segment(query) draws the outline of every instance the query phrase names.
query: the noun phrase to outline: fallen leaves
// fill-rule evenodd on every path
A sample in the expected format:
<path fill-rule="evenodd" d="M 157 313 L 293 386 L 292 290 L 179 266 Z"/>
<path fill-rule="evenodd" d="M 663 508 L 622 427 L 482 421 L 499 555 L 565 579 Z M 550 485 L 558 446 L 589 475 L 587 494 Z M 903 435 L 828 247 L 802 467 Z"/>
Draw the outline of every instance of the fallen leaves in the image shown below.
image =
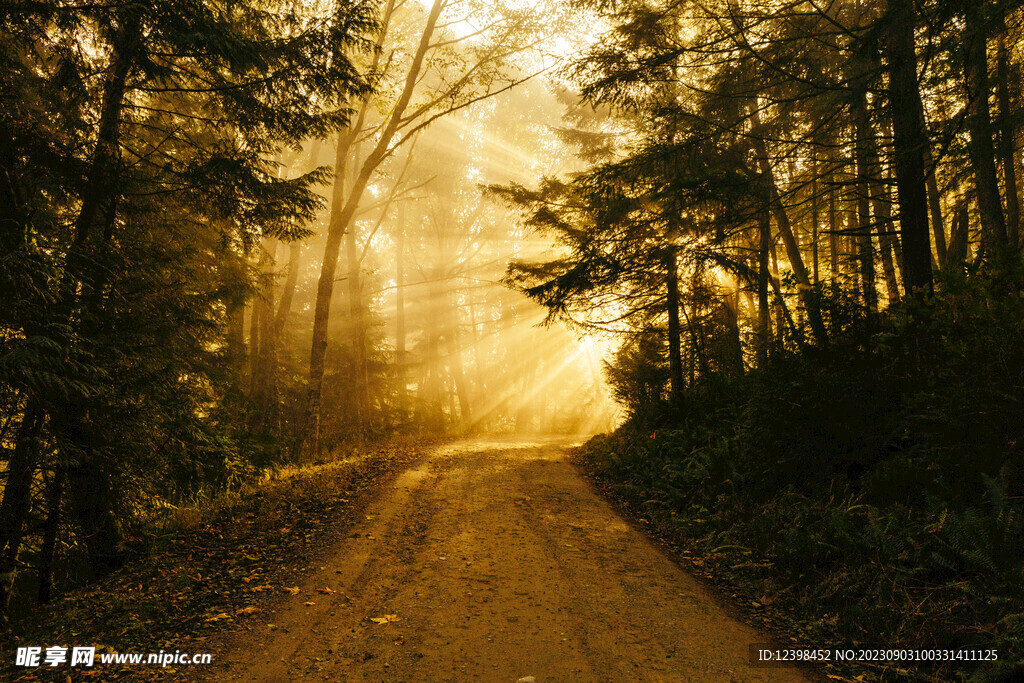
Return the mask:
<path fill-rule="evenodd" d="M 249 616 L 260 613 L 262 611 L 260 608 L 253 606 L 248 606 L 236 610 L 235 613 L 237 617 L 239 615 L 244 616 Z"/>
<path fill-rule="evenodd" d="M 204 622 L 208 623 L 215 622 L 222 620 L 231 620 L 232 616 L 224 612 L 218 614 L 204 619 Z"/>
<path fill-rule="evenodd" d="M 369 617 L 370 621 L 379 624 L 386 624 L 399 621 L 402 619 L 395 614 L 386 614 L 379 617 Z"/>

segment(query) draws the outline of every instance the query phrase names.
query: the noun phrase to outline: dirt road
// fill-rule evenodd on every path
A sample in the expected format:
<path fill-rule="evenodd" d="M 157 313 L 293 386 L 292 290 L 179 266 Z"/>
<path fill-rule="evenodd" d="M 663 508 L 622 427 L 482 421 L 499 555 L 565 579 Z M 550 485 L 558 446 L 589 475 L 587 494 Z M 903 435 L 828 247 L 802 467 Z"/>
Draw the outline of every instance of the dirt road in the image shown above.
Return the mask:
<path fill-rule="evenodd" d="M 422 464 L 399 475 L 392 489 L 383 493 L 333 556 L 316 566 L 298 595 L 274 615 L 263 614 L 208 673 L 215 680 L 272 681 L 514 681 L 529 677 L 543 681 L 804 681 L 795 670 L 752 668 L 747 664 L 748 643 L 764 641 L 764 636 L 728 617 L 703 588 L 624 522 L 590 488 L 567 461 L 564 443 L 473 441 L 440 448 Z"/>

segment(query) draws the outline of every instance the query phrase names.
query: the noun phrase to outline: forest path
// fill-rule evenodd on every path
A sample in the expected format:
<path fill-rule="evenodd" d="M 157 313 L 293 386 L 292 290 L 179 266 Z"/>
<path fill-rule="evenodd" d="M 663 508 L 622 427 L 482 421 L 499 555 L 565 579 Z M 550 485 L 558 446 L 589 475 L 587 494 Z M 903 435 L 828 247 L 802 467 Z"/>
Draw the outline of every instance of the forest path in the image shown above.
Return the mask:
<path fill-rule="evenodd" d="M 234 647 L 207 672 L 215 680 L 274 681 L 318 680 L 375 681 L 512 681 L 531 676 L 539 681 L 798 681 L 806 679 L 793 669 L 753 668 L 748 664 L 748 644 L 766 638 L 728 616 L 708 592 L 614 513 L 567 461 L 566 441 L 504 442 L 480 439 L 437 448 L 418 466 L 404 472 L 369 508 L 341 546 L 311 571 L 302 591 L 250 633 L 240 634 Z M 371 621 L 389 615 L 398 617 L 385 623 Z"/>

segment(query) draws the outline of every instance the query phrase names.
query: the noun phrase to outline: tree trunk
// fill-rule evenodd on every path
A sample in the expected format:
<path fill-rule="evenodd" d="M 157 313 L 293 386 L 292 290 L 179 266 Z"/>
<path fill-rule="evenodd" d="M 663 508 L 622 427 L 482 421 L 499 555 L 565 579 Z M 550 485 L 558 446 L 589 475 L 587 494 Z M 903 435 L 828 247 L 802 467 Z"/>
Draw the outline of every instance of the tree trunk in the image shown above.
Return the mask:
<path fill-rule="evenodd" d="M 799 346 L 804 347 L 805 343 L 796 326 L 784 298 L 779 275 L 776 250 L 773 244 L 770 248 L 771 265 L 773 273 L 769 281 L 775 294 L 776 302 L 776 334 L 780 344 L 784 339 L 787 326 L 793 339 Z"/>
<path fill-rule="evenodd" d="M 292 241 L 289 246 L 289 258 L 285 282 L 274 319 L 273 334 L 276 342 L 280 341 L 290 316 L 296 290 L 298 274 L 300 269 L 302 256 L 302 244 L 298 241 Z"/>
<path fill-rule="evenodd" d="M 97 142 L 86 178 L 81 207 L 75 225 L 75 240 L 68 256 L 79 253 L 91 237 L 96 218 L 102 206 L 109 201 L 113 189 L 111 181 L 120 155 L 120 129 L 128 78 L 134 68 L 141 41 L 141 28 L 139 10 L 131 6 L 126 6 L 116 15 L 121 25 L 114 42 L 110 77 L 104 87 L 104 93 L 98 125 Z"/>
<path fill-rule="evenodd" d="M 902 253 L 893 224 L 890 198 L 879 176 L 881 169 L 877 156 L 872 155 L 871 204 L 874 224 L 877 228 L 881 262 L 888 300 L 891 306 L 902 298 L 899 286 L 899 274 L 902 270 Z M 899 263 L 899 273 L 896 267 Z"/>
<path fill-rule="evenodd" d="M 808 313 L 808 317 L 814 337 L 819 344 L 827 344 L 827 335 L 816 297 L 810 290 L 810 280 L 787 213 L 780 199 L 773 171 L 769 162 L 766 146 L 761 138 L 755 136 L 754 141 L 755 150 L 758 155 L 762 174 L 768 186 L 769 201 L 792 268 L 798 284 L 800 299 Z"/>
<path fill-rule="evenodd" d="M 61 455 L 66 465 L 70 512 L 78 522 L 79 530 L 78 536 L 84 545 L 94 578 L 100 578 L 119 568 L 124 561 L 120 547 L 122 536 L 114 511 L 116 501 L 111 483 L 110 467 L 95 446 L 94 437 L 103 427 L 89 420 L 86 402 L 80 398 L 69 401 L 63 414 L 50 416 L 64 444 Z"/>
<path fill-rule="evenodd" d="M 50 603 L 52 596 L 52 582 L 53 564 L 56 553 L 56 546 L 61 516 L 61 510 L 64 488 L 64 473 L 62 468 L 58 467 L 54 472 L 48 490 L 47 516 L 43 530 L 43 536 L 38 569 L 38 576 L 37 601 L 40 605 Z"/>
<path fill-rule="evenodd" d="M 461 431 L 471 428 L 473 423 L 472 401 L 469 388 L 465 378 L 461 346 L 459 342 L 458 323 L 458 310 L 455 303 L 456 299 L 453 292 L 449 292 L 445 305 L 447 309 L 448 330 L 444 336 L 447 344 L 448 366 L 458 398 Z"/>
<path fill-rule="evenodd" d="M 322 392 L 327 348 L 328 326 L 335 279 L 342 241 L 347 226 L 341 223 L 340 217 L 345 201 L 345 182 L 346 164 L 352 133 L 343 131 L 339 136 L 334 166 L 335 172 L 328 232 L 322 259 L 315 303 L 309 375 L 309 394 L 307 410 L 307 436 L 312 456 L 319 454 Z"/>
<path fill-rule="evenodd" d="M 257 381 L 259 374 L 259 359 L 261 351 L 261 345 L 260 334 L 261 326 L 260 315 L 263 308 L 260 298 L 261 294 L 257 293 L 252 302 L 250 307 L 249 342 L 249 389 L 251 394 L 255 392 Z"/>
<path fill-rule="evenodd" d="M 766 201 L 764 207 L 758 214 L 759 235 L 758 256 L 758 327 L 759 339 L 758 348 L 759 366 L 763 367 L 767 364 L 769 342 L 771 338 L 771 321 L 769 297 L 769 254 L 771 246 L 770 225 L 770 209 Z"/>
<path fill-rule="evenodd" d="M 902 247 L 893 221 L 892 212 L 893 205 L 896 201 L 888 187 L 888 178 L 880 158 L 876 137 L 873 132 L 868 139 L 869 164 L 871 169 L 870 185 L 871 189 L 871 204 L 875 226 L 877 226 L 881 260 L 889 304 L 897 303 L 902 295 L 899 284 L 904 267 Z M 891 125 L 885 125 L 884 133 L 891 139 L 893 135 Z"/>
<path fill-rule="evenodd" d="M 264 256 L 260 273 L 261 286 L 253 308 L 259 312 L 254 318 L 258 323 L 258 334 L 260 342 L 253 373 L 253 401 L 256 411 L 253 424 L 258 429 L 271 429 L 277 424 L 277 346 L 276 323 L 274 312 L 275 290 L 275 268 L 279 241 L 275 239 L 269 245 L 264 247 Z"/>
<path fill-rule="evenodd" d="M 959 266 L 966 262 L 968 255 L 968 208 L 966 200 L 961 200 L 955 208 L 955 216 L 953 224 L 950 243 L 947 255 L 946 267 Z"/>
<path fill-rule="evenodd" d="M 670 393 L 672 403 L 677 406 L 681 405 L 684 389 L 681 352 L 679 305 L 678 272 L 677 260 L 675 252 L 670 250 L 665 259 L 667 298 L 666 303 L 668 319 L 668 341 L 670 376 Z"/>
<path fill-rule="evenodd" d="M 964 55 L 964 67 L 968 104 L 967 126 L 969 133 L 969 151 L 975 179 L 981 229 L 981 253 L 983 259 L 988 259 L 1007 244 L 1007 232 L 999 194 L 989 102 L 989 86 L 987 52 L 987 33 L 984 22 L 984 3 L 976 2 L 968 5 L 965 12 Z"/>
<path fill-rule="evenodd" d="M 273 331 L 275 347 L 279 347 L 281 339 L 290 317 L 297 285 L 298 275 L 301 267 L 303 246 L 302 242 L 298 240 L 292 240 L 289 244 L 289 256 L 284 285 L 274 318 Z M 326 143 L 317 142 L 310 150 L 310 162 L 314 168 L 318 167 L 324 150 L 329 149 Z"/>
<path fill-rule="evenodd" d="M 407 228 L 406 221 L 406 208 L 404 202 L 399 202 L 398 219 L 395 231 L 396 261 L 396 359 L 397 408 L 402 420 L 405 421 L 408 402 L 408 383 L 405 296 L 406 279 L 405 274 L 405 233 Z"/>
<path fill-rule="evenodd" d="M 428 49 L 444 4 L 444 0 L 434 0 L 429 13 L 401 93 L 373 149 L 364 161 L 347 194 L 341 182 L 349 149 L 361 130 L 361 124 L 353 127 L 349 135 L 342 134 L 339 140 L 335 163 L 335 183 L 326 244 L 316 298 L 310 360 L 307 428 L 309 445 L 314 453 L 319 450 L 320 415 L 327 346 L 327 331 L 336 270 L 342 239 L 351 226 L 362 195 L 377 167 L 386 157 L 394 137 L 403 121 L 403 117 L 418 83 Z M 368 106 L 369 100 L 364 100 L 361 110 L 360 121 Z M 390 2 L 386 11 L 388 17 L 395 2 Z"/>
<path fill-rule="evenodd" d="M 533 425 L 538 394 L 536 387 L 536 380 L 538 359 L 531 354 L 523 356 L 523 362 L 515 364 L 522 369 L 521 390 L 519 394 L 514 416 L 515 424 L 516 433 L 528 433 L 534 431 Z"/>
<path fill-rule="evenodd" d="M 725 327 L 728 332 L 728 345 L 725 365 L 735 375 L 743 375 L 744 368 L 743 350 L 739 327 L 740 301 L 739 291 L 725 295 L 721 304 L 722 319 Z"/>
<path fill-rule="evenodd" d="M 481 358 L 481 343 L 476 312 L 476 303 L 472 292 L 471 291 L 467 302 L 470 318 L 471 340 L 473 352 L 473 364 L 475 375 L 476 384 L 479 388 L 480 395 L 488 395 L 488 388 Z"/>
<path fill-rule="evenodd" d="M 931 250 L 928 228 L 928 206 L 923 155 L 928 146 L 927 134 L 924 129 L 923 107 L 917 80 L 917 66 L 914 37 L 916 22 L 912 0 L 890 0 L 890 27 L 887 45 L 890 107 L 893 129 L 894 163 L 900 210 L 901 237 L 903 248 L 903 276 L 905 288 L 908 295 L 917 290 L 930 293 L 932 289 Z"/>
<path fill-rule="evenodd" d="M 870 165 L 868 149 L 868 138 L 870 134 L 870 125 L 864 91 L 856 95 L 853 107 L 855 134 L 855 152 L 857 171 L 856 193 L 858 223 L 856 237 L 859 268 L 864 305 L 871 314 L 877 311 L 877 296 L 875 284 L 874 252 L 871 227 L 869 177 L 870 179 Z"/>
<path fill-rule="evenodd" d="M 67 266 L 62 280 L 60 310 L 72 320 L 85 292 L 92 291 L 97 295 L 78 317 L 78 328 L 84 332 L 96 326 L 95 316 L 100 306 L 99 290 L 96 286 L 104 276 L 101 269 L 107 255 L 90 248 L 100 211 L 104 211 L 103 250 L 109 245 L 116 216 L 116 181 L 120 159 L 120 131 L 129 77 L 134 69 L 142 39 L 140 12 L 133 6 L 126 6 L 116 14 L 119 27 L 114 40 L 110 76 L 105 85 L 97 131 L 97 143 L 83 184 L 81 208 L 75 222 L 75 235 L 67 256 Z M 122 560 L 119 548 L 121 537 L 114 515 L 109 476 L 101 460 L 93 450 L 88 433 L 87 410 L 81 402 L 71 398 L 50 415 L 60 418 L 59 437 L 63 439 L 66 456 L 75 463 L 69 472 L 73 476 L 71 490 L 73 499 L 88 501 L 88 505 L 75 506 L 75 512 L 81 526 L 89 560 L 95 575 L 102 576 L 119 567 Z"/>
<path fill-rule="evenodd" d="M 835 180 L 834 175 L 829 175 L 829 198 L 828 211 L 829 233 L 830 272 L 833 279 L 837 278 L 841 273 L 840 269 L 839 246 L 839 223 L 836 205 L 836 197 Z"/>
<path fill-rule="evenodd" d="M 118 569 L 124 563 L 120 549 L 121 534 L 111 504 L 113 497 L 109 476 L 103 465 L 94 458 L 81 458 L 69 469 L 70 501 L 77 520 L 95 578 L 100 578 Z"/>
<path fill-rule="evenodd" d="M 882 268 L 889 305 L 897 303 L 901 298 L 896 267 L 898 256 L 895 231 L 892 226 L 891 208 L 886 197 L 882 193 L 884 189 L 880 182 L 872 182 L 872 203 L 874 221 L 879 230 L 879 243 Z"/>
<path fill-rule="evenodd" d="M 366 313 L 363 306 L 357 236 L 354 221 L 346 229 L 346 257 L 348 273 L 348 296 L 351 339 L 350 340 L 353 356 L 355 398 L 359 433 L 366 433 L 370 426 L 369 403 L 369 381 L 365 321 Z"/>
<path fill-rule="evenodd" d="M 941 205 L 941 199 L 936 176 L 936 165 L 932 156 L 929 144 L 924 151 L 924 158 L 926 177 L 926 187 L 928 195 L 929 210 L 937 260 L 937 264 L 940 268 L 944 267 L 947 256 L 947 244 L 945 236 L 945 229 Z"/>
<path fill-rule="evenodd" d="M 18 558 L 26 521 L 31 509 L 31 487 L 38 460 L 38 441 L 45 419 L 44 413 L 31 402 L 23 417 L 7 466 L 7 476 L 0 505 L 0 618 L 5 622 L 12 589 L 19 565 Z"/>
<path fill-rule="evenodd" d="M 226 342 L 234 358 L 241 359 L 245 348 L 244 315 L 245 307 L 244 303 L 233 303 L 228 306 L 227 313 L 227 319 Z"/>
<path fill-rule="evenodd" d="M 426 412 L 425 421 L 433 433 L 441 433 L 444 429 L 443 383 L 442 372 L 443 364 L 440 355 L 440 296 L 439 285 L 441 278 L 440 268 L 435 268 L 429 276 L 427 311 L 424 333 L 426 348 L 424 363 L 427 379 L 424 383 L 426 404 Z"/>
<path fill-rule="evenodd" d="M 1016 249 L 1020 246 L 1019 226 L 1020 218 L 1020 206 L 1014 157 L 1016 134 L 1010 96 L 1010 71 L 1008 53 L 1006 42 L 1006 30 L 1004 26 L 998 37 L 997 66 L 997 88 L 1000 117 L 1000 155 L 1004 178 L 1006 209 L 1007 238 L 1011 248 Z"/>
<path fill-rule="evenodd" d="M 811 238 L 812 260 L 812 268 L 813 282 L 816 287 L 819 283 L 819 247 L 818 243 L 819 221 L 818 168 L 817 152 L 815 150 L 812 159 L 811 210 Z"/>

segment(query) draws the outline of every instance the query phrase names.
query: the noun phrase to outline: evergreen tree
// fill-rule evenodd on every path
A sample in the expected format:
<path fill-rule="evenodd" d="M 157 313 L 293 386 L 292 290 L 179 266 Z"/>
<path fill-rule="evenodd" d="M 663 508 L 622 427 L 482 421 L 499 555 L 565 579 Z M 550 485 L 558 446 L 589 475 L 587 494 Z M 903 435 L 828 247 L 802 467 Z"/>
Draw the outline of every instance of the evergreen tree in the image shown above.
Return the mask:
<path fill-rule="evenodd" d="M 173 497 L 222 481 L 244 466 L 229 443 L 234 426 L 223 420 L 230 365 L 225 341 L 229 307 L 253 285 L 252 274 L 232 264 L 262 236 L 297 239 L 322 203 L 313 186 L 325 177 L 321 169 L 291 180 L 278 180 L 275 159 L 284 147 L 332 132 L 347 121 L 347 101 L 367 89 L 348 56 L 366 48 L 375 21 L 371 5 L 341 2 L 326 14 L 294 3 L 222 4 L 172 0 L 145 4 L 64 6 L 55 1 L 6 7 L 0 20 L 2 179 L 0 256 L 6 296 L 0 307 L 0 377 L 10 433 L 3 438 L 8 473 L 0 509 L 0 609 L 6 608 L 27 524 L 46 507 L 51 519 L 66 508 L 97 576 L 119 566 L 121 530 L 154 492 Z M 46 504 L 33 484 L 46 472 L 53 494 Z M 60 490 L 68 491 L 68 504 L 62 508 Z"/>

